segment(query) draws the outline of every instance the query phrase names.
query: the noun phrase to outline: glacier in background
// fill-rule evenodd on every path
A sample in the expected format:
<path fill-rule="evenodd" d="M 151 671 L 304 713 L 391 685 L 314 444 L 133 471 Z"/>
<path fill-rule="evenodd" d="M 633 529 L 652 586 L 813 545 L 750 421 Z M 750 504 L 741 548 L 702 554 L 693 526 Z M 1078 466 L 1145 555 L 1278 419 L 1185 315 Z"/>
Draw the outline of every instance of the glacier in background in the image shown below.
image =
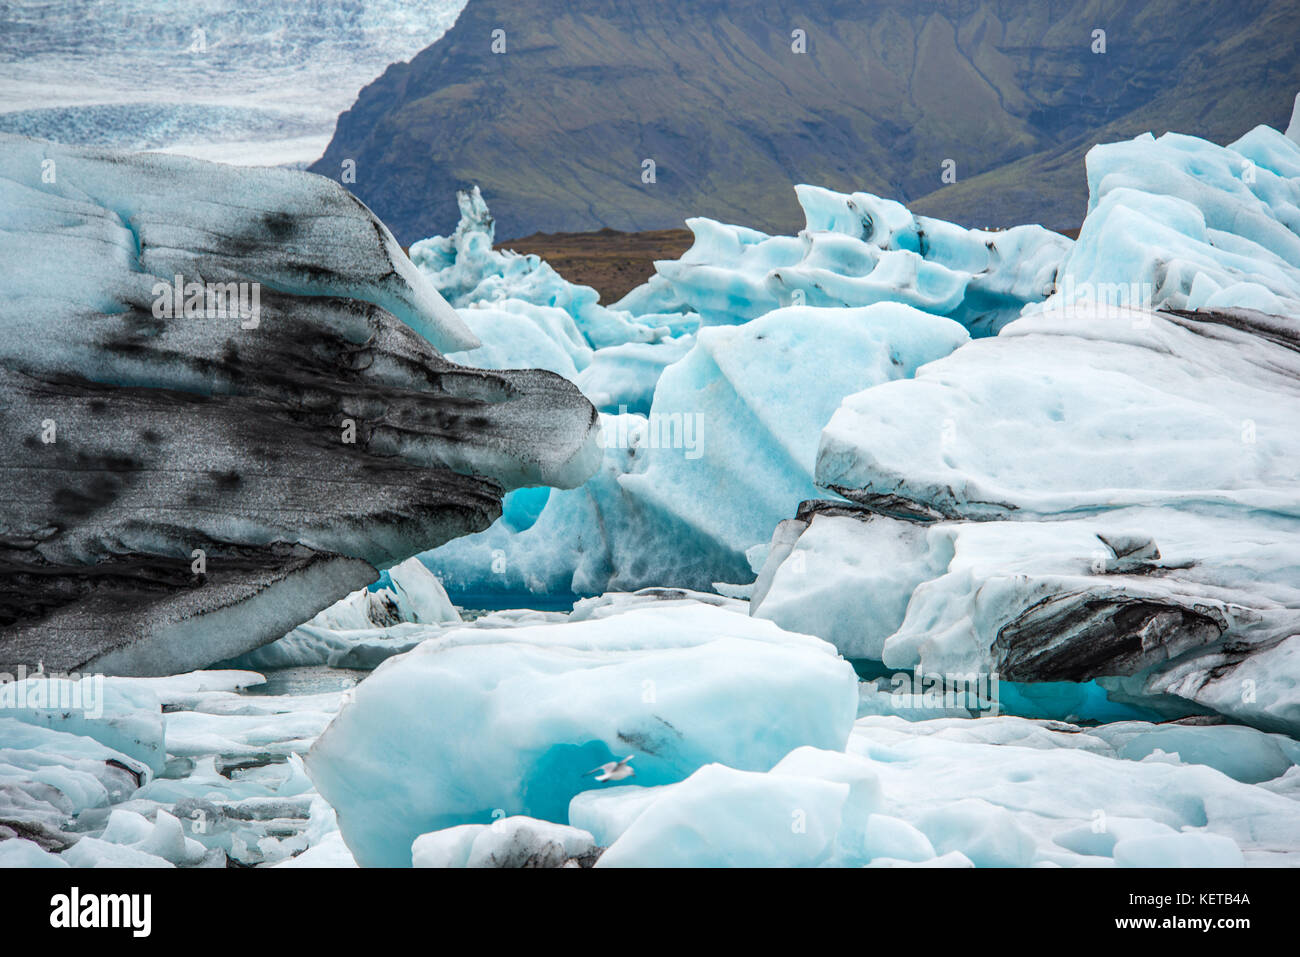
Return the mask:
<path fill-rule="evenodd" d="M 0 39 L 0 132 L 44 138 L 71 145 L 163 151 L 239 165 L 308 165 L 322 155 L 332 135 L 338 115 L 350 107 L 358 91 L 392 64 L 407 60 L 442 37 L 463 10 L 466 0 L 317 0 L 307 3 L 249 5 L 228 0 L 209 0 L 191 8 L 165 0 L 119 0 L 89 4 L 81 0 L 45 0 L 38 4 L 5 4 Z"/>

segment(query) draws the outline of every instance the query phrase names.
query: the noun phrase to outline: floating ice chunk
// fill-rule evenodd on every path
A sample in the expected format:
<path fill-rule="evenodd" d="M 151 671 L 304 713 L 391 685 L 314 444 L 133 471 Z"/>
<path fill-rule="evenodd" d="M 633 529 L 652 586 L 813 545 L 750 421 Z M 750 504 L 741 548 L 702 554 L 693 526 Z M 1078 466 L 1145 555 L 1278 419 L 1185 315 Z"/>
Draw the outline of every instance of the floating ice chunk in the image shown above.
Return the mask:
<path fill-rule="evenodd" d="M 90 738 L 146 764 L 154 773 L 161 772 L 165 762 L 164 725 L 159 699 L 148 689 L 138 685 L 122 684 L 101 675 L 83 675 L 76 679 L 40 676 L 0 684 L 0 716 Z"/>
<path fill-rule="evenodd" d="M 1246 863 L 1241 850 L 1234 841 L 1221 835 L 1201 833 L 1182 833 L 1176 834 L 1126 838 L 1116 842 L 1113 853 L 1116 867 L 1207 867 L 1240 868 Z"/>
<path fill-rule="evenodd" d="M 468 824 L 422 835 L 413 842 L 412 851 L 413 866 L 419 868 L 559 868 L 572 859 L 590 856 L 597 846 L 591 834 L 577 828 L 519 815 L 503 817 L 489 825 Z"/>
<path fill-rule="evenodd" d="M 460 624 L 460 616 L 439 581 L 418 558 L 411 558 L 385 571 L 377 584 L 351 593 L 278 640 L 223 664 L 241 668 L 275 668 L 329 663 L 333 667 L 373 667 L 391 655 L 408 650 L 431 631 L 414 625 Z"/>
<path fill-rule="evenodd" d="M 410 558 L 387 570 L 381 578 L 380 586 L 357 591 L 321 612 L 305 624 L 317 628 L 335 630 L 358 630 L 389 626 L 402 622 L 421 624 L 459 623 L 461 619 L 438 579 L 416 558 Z"/>
<path fill-rule="evenodd" d="M 696 240 L 680 260 L 656 262 L 656 276 L 620 301 L 619 308 L 668 310 L 686 308 L 699 313 L 706 326 L 745 323 L 780 307 L 792 305 L 858 307 L 889 301 L 955 319 L 977 335 L 990 335 L 1017 316 L 1026 303 L 1039 301 L 1049 293 L 1071 240 L 1035 225 L 996 232 L 969 230 L 942 221 L 914 216 L 901 204 L 864 193 L 843 194 L 804 184 L 795 189 L 806 216 L 806 228 L 796 237 L 773 236 L 700 218 L 686 220 Z"/>
<path fill-rule="evenodd" d="M 591 827 L 599 842 L 611 846 L 599 866 L 674 866 L 693 862 L 693 866 L 795 866 L 819 863 L 863 863 L 868 819 L 881 801 L 879 781 L 871 762 L 854 755 L 805 746 L 793 750 L 766 774 L 749 774 L 712 764 L 680 783 L 656 787 L 621 787 L 576 795 L 569 807 L 570 823 Z"/>
<path fill-rule="evenodd" d="M 111 811 L 107 826 L 99 836 L 101 840 L 120 845 L 135 845 L 144 841 L 154 832 L 154 825 L 142 814 L 122 808 L 116 808 Z"/>
<path fill-rule="evenodd" d="M 60 856 L 50 853 L 34 842 L 19 838 L 11 838 L 6 840 L 0 840 L 0 868 L 68 868 L 70 864 Z"/>
<path fill-rule="evenodd" d="M 851 791 L 849 784 L 790 774 L 761 774 L 710 763 L 680 784 L 661 793 L 599 858 L 596 867 L 771 867 L 814 866 L 827 862 L 833 854 L 843 807 Z"/>
<path fill-rule="evenodd" d="M 955 850 L 982 864 L 1089 866 L 1107 861 L 1124 840 L 1156 838 L 1191 829 L 1229 839 L 1251 864 L 1279 864 L 1295 859 L 1296 838 L 1300 836 L 1300 803 L 1258 786 L 1241 783 L 1202 765 L 1140 762 L 1120 759 L 1095 737 L 1088 748 L 1074 745 L 1086 732 L 1057 730 L 1062 725 L 1004 716 L 994 719 L 949 719 L 909 722 L 897 717 L 868 717 L 857 722 L 847 750 L 872 761 L 881 783 L 881 813 L 903 819 L 926 834 L 938 852 Z M 1167 867 L 1176 863 L 1172 849 L 1160 863 Z"/>
<path fill-rule="evenodd" d="M 227 758 L 276 756 L 287 761 L 289 755 L 304 752 L 333 716 L 333 710 L 316 710 L 308 706 L 288 713 L 215 715 L 194 711 L 180 711 L 167 715 L 168 752 L 172 755 L 194 758 L 217 753 Z"/>
<path fill-rule="evenodd" d="M 856 676 L 826 643 L 702 603 L 670 602 L 604 618 L 566 624 L 454 630 L 378 667 L 310 750 L 306 765 L 321 794 L 337 809 L 342 834 L 361 865 L 409 865 L 411 842 L 421 834 L 461 824 L 487 823 L 496 810 L 564 823 L 573 795 L 596 785 L 583 773 L 602 763 L 634 752 L 638 781 L 648 785 L 676 782 L 711 760 L 742 769 L 768 770 L 795 746 L 841 749 L 856 710 Z"/>
<path fill-rule="evenodd" d="M 608 848 L 637 818 L 669 789 L 676 788 L 677 784 L 651 786 L 628 785 L 584 791 L 574 796 L 569 805 L 568 816 L 570 825 L 591 833 L 597 845 Z"/>
<path fill-rule="evenodd" d="M 468 824 L 452 827 L 424 834 L 416 838 L 412 845 L 412 866 L 419 868 L 464 868 L 468 865 L 476 838 L 488 829 L 488 825 Z"/>
<path fill-rule="evenodd" d="M 217 669 L 190 672 L 160 677 L 127 677 L 117 676 L 107 679 L 107 686 L 117 689 L 137 689 L 153 694 L 163 706 L 191 707 L 203 701 L 224 697 L 240 690 L 264 684 L 267 680 L 263 675 L 254 671 L 231 669 Z"/>
<path fill-rule="evenodd" d="M 1128 312 L 1116 319 L 1046 313 L 1011 324 L 999 337 L 975 342 L 920 370 L 915 379 L 883 384 L 847 398 L 823 433 L 816 471 L 818 483 L 895 513 L 972 518 L 1049 515 L 1066 511 L 1137 504 L 1218 503 L 1285 509 L 1300 488 L 1294 472 L 1283 465 L 1300 455 L 1300 438 L 1287 425 L 1300 403 L 1291 384 L 1300 372 L 1300 357 L 1287 345 L 1296 335 L 1280 324 L 1248 315 L 1184 317 Z"/>
<path fill-rule="evenodd" d="M 139 845 L 139 849 L 156 855 L 177 864 L 196 864 L 204 857 L 205 849 L 201 843 L 186 837 L 178 819 L 160 807 L 157 812 L 152 833 Z"/>
<path fill-rule="evenodd" d="M 135 847 L 112 843 L 88 836 L 80 838 L 71 848 L 61 853 L 60 857 L 73 867 L 82 868 L 110 867 L 115 868 L 166 868 L 176 866 L 164 858 Z"/>
<path fill-rule="evenodd" d="M 1294 583 L 1300 561 L 1300 525 L 1293 519 L 1160 508 L 1129 508 L 1053 521 L 905 522 L 862 511 L 856 518 L 830 510 L 812 514 L 806 531 L 771 574 L 771 587 L 750 612 L 786 627 L 798 626 L 834 642 L 844 655 L 876 661 L 898 673 L 971 678 L 996 695 L 992 675 L 1005 682 L 1097 682 L 1117 700 L 1149 709 L 1132 715 L 1180 717 L 1210 709 L 1272 731 L 1300 727 L 1300 703 L 1291 676 L 1298 643 L 1290 638 L 1300 597 Z M 1249 781 L 1272 777 L 1293 760 L 1289 751 L 1252 732 L 1216 729 L 1198 737 L 1197 758 Z M 1136 527 L 1158 543 L 1160 558 L 1116 557 L 1103 538 Z M 1080 694 L 1059 696 L 1059 706 L 1031 692 L 1023 703 L 1062 718 L 1087 707 L 1104 717 L 1100 700 L 1087 703 Z M 1243 735 L 1243 746 L 1226 745 L 1233 734 Z M 1170 731 L 1166 740 L 1179 742 L 1184 731 Z M 1180 742 L 1162 750 L 1183 750 Z"/>
<path fill-rule="evenodd" d="M 1300 604 L 1293 571 L 1300 559 L 1300 483 L 1284 463 L 1298 458 L 1294 380 L 1300 376 L 1295 330 L 1282 321 L 1251 313 L 1176 315 L 1127 312 L 1119 319 L 1043 313 L 1013 323 L 994 339 L 977 341 L 920 370 L 915 379 L 886 383 L 846 399 L 822 434 L 817 481 L 860 504 L 857 516 L 891 515 L 897 523 L 869 521 L 861 531 L 832 523 L 785 557 L 756 613 L 769 603 L 776 618 L 808 608 L 807 629 L 828 636 L 838 621 L 865 622 L 835 637 L 847 653 L 876 657 L 890 667 L 940 673 L 991 672 L 1016 682 L 1118 680 L 1129 699 L 1164 707 L 1155 699 L 1171 694 L 1273 731 L 1300 727 L 1300 701 L 1290 680 L 1295 616 Z M 850 540 L 879 549 L 884 538 L 891 563 L 852 565 Z M 817 552 L 825 553 L 810 577 L 798 568 Z M 1268 687 L 1268 694 L 1241 695 L 1246 680 Z M 838 600 L 818 575 L 839 577 Z M 948 570 L 933 578 L 936 560 Z"/>
<path fill-rule="evenodd" d="M 113 809 L 107 826 L 99 839 L 104 842 L 131 848 L 163 859 L 175 865 L 194 865 L 203 860 L 206 850 L 201 843 L 186 836 L 178 819 L 160 807 L 156 811 L 155 819 L 152 823 L 142 814 L 122 809 Z"/>
<path fill-rule="evenodd" d="M 15 720 L 0 709 L 0 819 L 20 823 L 34 830 L 46 846 L 59 847 L 72 840 L 64 831 L 74 817 L 86 809 L 106 807 L 127 798 L 153 774 L 147 763 L 88 737 Z"/>

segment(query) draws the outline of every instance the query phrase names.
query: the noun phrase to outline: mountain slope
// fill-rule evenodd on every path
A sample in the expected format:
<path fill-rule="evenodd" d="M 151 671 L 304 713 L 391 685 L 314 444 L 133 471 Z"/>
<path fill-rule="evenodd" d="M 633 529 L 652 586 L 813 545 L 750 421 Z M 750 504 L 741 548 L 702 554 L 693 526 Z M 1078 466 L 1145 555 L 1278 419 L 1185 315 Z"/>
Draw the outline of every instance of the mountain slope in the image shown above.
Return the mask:
<path fill-rule="evenodd" d="M 792 182 L 870 191 L 913 203 L 919 211 L 989 226 L 1036 220 L 1055 227 L 1078 225 L 1085 197 L 1080 155 L 1095 140 L 1170 128 L 1223 140 L 1262 122 L 1284 125 L 1300 78 L 1300 8 L 1283 0 L 1248 0 L 1187 5 L 1158 0 L 1138 10 L 1120 0 L 1068 0 L 1032 5 L 994 0 L 739 0 L 673 5 L 645 0 L 537 0 L 523 9 L 504 0 L 470 0 L 453 29 L 410 62 L 391 66 L 338 121 L 335 137 L 314 170 L 338 179 L 345 160 L 356 160 L 355 191 L 406 242 L 449 228 L 455 221 L 454 189 L 476 182 L 498 215 L 498 235 L 608 227 L 630 231 L 677 226 L 687 215 L 703 215 L 771 230 L 800 225 Z M 1106 53 L 1092 53 L 1093 29 L 1106 30 Z M 942 183 L 944 160 L 956 163 L 957 184 Z M 793 52 L 791 34 L 805 31 L 807 52 Z M 505 53 L 492 51 L 493 30 L 505 30 Z M 641 181 L 646 159 L 655 161 L 655 183 Z"/>

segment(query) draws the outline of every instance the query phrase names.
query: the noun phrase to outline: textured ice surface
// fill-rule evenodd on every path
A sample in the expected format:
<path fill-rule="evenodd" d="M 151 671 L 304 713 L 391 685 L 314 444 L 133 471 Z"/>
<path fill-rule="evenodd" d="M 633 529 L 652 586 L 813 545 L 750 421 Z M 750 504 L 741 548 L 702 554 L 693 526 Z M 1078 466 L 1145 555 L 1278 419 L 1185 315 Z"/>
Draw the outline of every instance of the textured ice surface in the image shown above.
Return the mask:
<path fill-rule="evenodd" d="M 1300 337 L 1288 323 L 1246 313 L 1182 316 L 1125 310 L 1116 315 L 1050 312 L 1022 319 L 993 339 L 977 341 L 921 371 L 915 380 L 867 390 L 846 400 L 824 432 L 818 454 L 817 481 L 827 488 L 844 489 L 859 502 L 898 499 L 893 510 L 956 518 L 1028 517 L 1147 504 L 1267 509 L 1295 515 L 1300 481 L 1291 465 L 1300 451 L 1300 434 L 1288 426 L 1300 409 Z"/>
<path fill-rule="evenodd" d="M 425 642 L 406 655 L 387 661 L 355 689 L 355 696 L 315 744 L 308 758 L 309 771 L 321 794 L 336 808 L 347 844 L 361 865 L 410 865 L 412 841 L 421 834 L 463 824 L 489 824 L 497 811 L 564 823 L 572 796 L 599 786 L 587 772 L 605 762 L 632 754 L 637 781 L 654 784 L 678 781 L 712 760 L 746 770 L 767 770 L 798 744 L 841 749 L 856 711 L 856 677 L 826 643 L 782 630 L 729 609 L 687 599 L 638 602 L 625 611 L 565 624 L 454 631 Z"/>
<path fill-rule="evenodd" d="M 69 148 L 29 138 L 0 135 L 3 165 L 0 187 L 6 206 L 6 227 L 0 247 L 6 262 L 4 319 L 11 329 L 42 333 L 35 339 L 8 337 L 6 354 L 20 353 L 32 364 L 66 362 L 69 354 L 95 356 L 98 337 L 65 337 L 62 349 L 42 357 L 41 345 L 86 323 L 95 312 L 129 315 L 136 304 L 152 312 L 154 284 L 180 273 L 189 279 L 258 281 L 278 291 L 297 295 L 344 297 L 380 306 L 416 330 L 441 352 L 472 347 L 476 339 L 424 276 L 404 256 L 389 231 L 337 183 L 286 169 L 242 170 L 175 157 Z M 203 323 L 195 322 L 168 330 L 181 339 L 199 336 Z M 130 357 L 103 356 L 99 361 L 131 366 Z M 34 315 L 33 307 L 53 308 L 53 314 Z"/>
<path fill-rule="evenodd" d="M 829 861 L 851 788 L 848 784 L 811 777 L 737 770 L 711 763 L 657 797 L 599 859 L 597 867 L 674 867 L 693 866 L 716 867 L 813 866 Z"/>
<path fill-rule="evenodd" d="M 35 840 L 47 849 L 62 849 L 72 841 L 63 831 L 72 817 L 89 808 L 103 807 L 124 799 L 152 775 L 149 766 L 87 736 L 59 731 L 10 717 L 8 709 L 0 714 L 0 825 L 23 837 Z"/>
<path fill-rule="evenodd" d="M 696 237 L 693 247 L 679 260 L 656 263 L 656 276 L 615 304 L 615 308 L 639 312 L 695 311 L 706 325 L 744 323 L 785 305 L 854 307 L 889 301 L 953 318 L 978 335 L 991 334 L 1018 315 L 1024 304 L 1041 300 L 1050 289 L 1072 241 L 1035 225 L 994 232 L 969 230 L 938 220 L 914 216 L 901 204 L 864 193 L 843 194 L 805 184 L 796 188 L 807 224 L 797 237 L 775 236 L 699 218 L 686 221 Z"/>
<path fill-rule="evenodd" d="M 1300 791 L 1296 787 L 1300 747 L 1294 739 L 1239 726 L 1121 721 L 1092 727 L 1014 717 L 908 720 L 906 714 L 850 720 L 852 677 L 835 674 L 835 659 L 809 639 L 777 632 L 719 641 L 722 620 L 748 625 L 742 604 L 719 598 L 701 619 L 700 602 L 647 594 L 605 596 L 582 604 L 573 622 L 508 632 L 529 639 L 509 649 L 529 666 L 508 671 L 493 694 L 489 714 L 525 757 L 539 754 L 526 741 L 588 740 L 589 746 L 540 768 L 529 795 L 551 774 L 574 779 L 552 819 L 529 818 L 500 806 L 471 823 L 414 835 L 416 865 L 491 867 L 585 865 L 604 847 L 597 866 L 911 866 L 1218 866 L 1295 864 L 1300 843 Z M 122 690 L 166 704 L 168 759 L 162 776 L 89 738 L 0 717 L 0 866 L 222 866 L 229 858 L 246 865 L 349 867 L 356 863 L 340 832 L 334 810 L 319 797 L 297 758 L 348 696 L 336 692 L 292 697 L 238 695 L 231 690 L 262 679 L 249 673 L 219 671 L 161 679 L 108 679 Z M 438 781 L 472 782 L 483 788 L 510 763 L 476 721 L 455 724 L 423 698 L 414 722 L 445 738 L 455 765 L 431 765 L 420 738 L 394 731 L 349 742 L 355 755 L 385 756 L 390 777 L 370 782 L 367 807 L 392 831 L 407 834 L 405 815 L 392 815 L 398 755 L 413 762 L 400 770 L 424 794 L 446 793 Z M 581 775 L 610 751 L 604 734 L 553 734 L 556 719 L 577 720 L 587 698 L 572 681 L 574 670 L 604 682 L 592 708 L 615 715 L 620 700 L 659 697 L 655 710 L 698 746 L 711 736 L 711 751 L 676 775 L 656 774 L 656 757 L 638 749 L 636 778 L 602 787 Z M 790 721 L 815 706 L 828 724 L 827 695 L 848 698 L 833 735 L 807 734 L 811 745 L 790 747 Z M 644 638 L 653 629 L 658 657 L 685 656 L 646 687 Z M 688 720 L 680 716 L 682 675 L 712 703 Z M 367 698 L 368 682 L 353 690 L 355 708 L 394 710 L 391 685 L 381 687 L 388 700 Z M 806 682 L 797 711 L 786 691 L 769 700 L 776 683 Z M 706 635 L 686 634 L 673 611 L 688 608 Z M 656 722 L 668 751 L 692 750 Z M 696 660 L 700 638 L 720 656 L 710 663 Z M 448 661 L 444 680 L 464 679 L 463 662 Z M 666 612 L 652 628 L 645 613 Z M 507 796 L 519 782 L 496 782 Z M 395 672 L 420 652 L 389 664 Z"/>
<path fill-rule="evenodd" d="M 4 517 L 0 552 L 18 568 L 0 586 L 0 603 L 12 625 L 0 646 L 0 663 L 68 669 L 94 662 L 100 670 L 134 674 L 180 672 L 237 654 L 282 635 L 331 601 L 373 580 L 375 571 L 445 539 L 490 525 L 504 491 L 519 486 L 581 484 L 598 463 L 593 410 L 569 381 L 540 371 L 488 373 L 452 365 L 436 351 L 469 348 L 478 341 L 376 219 L 335 182 L 286 170 L 246 171 L 182 158 L 76 150 L 14 136 L 0 139 L 0 194 L 3 198 L 0 365 L 3 482 L 18 505 Z M 190 282 L 242 284 L 247 317 L 195 308 L 198 314 L 167 313 L 175 277 Z"/>
<path fill-rule="evenodd" d="M 1064 261 L 1050 305 L 1064 308 L 1076 303 L 1178 309 L 1247 308 L 1278 315 L 1300 314 L 1300 143 L 1262 125 L 1226 147 L 1176 133 L 1096 146 L 1087 155 L 1089 207 L 1078 239 Z"/>

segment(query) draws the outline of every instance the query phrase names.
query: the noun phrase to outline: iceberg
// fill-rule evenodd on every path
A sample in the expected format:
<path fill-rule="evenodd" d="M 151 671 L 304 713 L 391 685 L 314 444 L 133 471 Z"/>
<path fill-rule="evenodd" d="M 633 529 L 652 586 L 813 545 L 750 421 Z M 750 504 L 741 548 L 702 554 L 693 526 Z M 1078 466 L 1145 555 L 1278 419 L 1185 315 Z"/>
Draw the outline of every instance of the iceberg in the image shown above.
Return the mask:
<path fill-rule="evenodd" d="M 452 361 L 484 369 L 546 369 L 573 381 L 600 411 L 647 413 L 661 371 L 689 351 L 700 318 L 683 309 L 643 315 L 601 305 L 595 289 L 568 282 L 537 256 L 495 249 L 495 224 L 477 187 L 457 193 L 461 217 L 453 235 L 422 240 L 410 246 L 411 260 L 448 301 L 461 310 L 461 317 L 481 342 L 475 347 L 446 355 Z"/>
<path fill-rule="evenodd" d="M 477 347 L 479 341 L 369 211 L 334 182 L 288 170 L 244 170 L 175 157 L 75 149 L 11 135 L 0 137 L 0 195 L 5 199 L 0 251 L 8 265 L 0 290 L 0 415 L 6 487 L 17 504 L 5 517 L 0 556 L 11 566 L 1 592 L 6 634 L 0 645 L 0 664 L 138 675 L 185 672 L 244 652 L 285 634 L 338 598 L 374 581 L 376 572 L 450 538 L 485 528 L 497 517 L 503 493 L 518 487 L 581 485 L 598 464 L 595 411 L 568 380 L 543 371 L 489 372 L 456 366 L 439 354 Z"/>
<path fill-rule="evenodd" d="M 373 667 L 386 656 L 408 650 L 421 640 L 411 635 L 428 635 L 428 625 L 460 625 L 460 615 L 436 577 L 415 557 L 384 571 L 373 585 L 348 595 L 281 638 L 221 664 L 225 667 L 253 670 L 327 664 L 333 667 Z"/>
<path fill-rule="evenodd" d="M 656 262 L 656 275 L 609 308 L 598 304 L 593 290 L 567 283 L 536 257 L 495 250 L 492 218 L 477 189 L 458 194 L 462 217 L 454 235 L 427 239 L 411 247 L 414 262 L 461 313 L 484 344 L 452 358 L 490 368 L 543 367 L 571 378 L 601 412 L 605 458 L 595 477 L 578 489 L 539 495 L 528 489 L 510 494 L 498 524 L 421 556 L 460 602 L 495 607 L 514 601 L 562 601 L 606 591 L 659 585 L 705 590 L 719 582 L 741 595 L 773 527 L 804 500 L 826 494 L 814 483 L 813 445 L 840 401 L 863 388 L 905 377 L 976 337 L 990 336 L 1052 290 L 1072 241 L 1037 226 L 987 233 L 913 215 L 902 205 L 863 193 L 846 194 L 799 185 L 807 226 L 795 237 L 773 236 L 700 218 L 688 221 L 696 240 L 681 260 Z"/>
<path fill-rule="evenodd" d="M 507 500 L 505 517 L 492 528 L 423 554 L 422 558 L 462 603 L 506 601 L 506 596 L 574 596 L 659 585 L 708 590 L 714 582 L 738 582 L 753 577 L 748 552 L 766 542 L 774 525 L 793 511 L 802 500 L 822 494 L 813 479 L 818 437 L 843 397 L 874 384 L 907 377 L 969 341 L 969 334 L 956 322 L 893 302 L 858 308 L 786 307 L 741 326 L 706 327 L 684 357 L 665 368 L 657 383 L 649 415 L 601 416 L 604 462 L 595 477 L 574 491 L 551 490 L 540 510 L 523 521 L 512 521 L 512 502 Z M 818 370 L 815 383 L 792 372 L 796 362 Z"/>
<path fill-rule="evenodd" d="M 1249 309 L 1270 314 L 1293 316 L 1300 312 L 1300 145 L 1277 131 L 1261 125 L 1226 147 L 1177 133 L 1140 136 L 1131 141 L 1093 146 L 1086 158 L 1090 204 L 1076 244 L 1068 252 L 1051 296 L 1042 308 L 1059 310 L 1133 307 L 1168 310 L 1204 310 Z"/>
<path fill-rule="evenodd" d="M 790 305 L 849 308 L 890 301 L 956 320 L 975 336 L 994 335 L 1029 303 L 1040 301 L 1052 288 L 1072 241 L 1037 225 L 998 231 L 968 230 L 948 222 L 911 214 L 901 203 L 860 192 L 846 194 L 803 184 L 795 189 L 807 223 L 797 237 L 776 236 L 700 218 L 687 220 L 695 243 L 678 261 L 656 262 L 656 275 L 645 285 L 631 291 L 615 308 L 640 312 L 693 311 L 704 326 L 745 323 L 781 307 Z"/>
<path fill-rule="evenodd" d="M 1177 315 L 1128 312 L 1128 321 L 1046 312 L 1010 324 L 997 338 L 973 342 L 907 380 L 865 390 L 845 401 L 821 436 L 816 480 L 856 503 L 812 508 L 782 535 L 795 544 L 773 550 L 753 614 L 832 639 L 845 655 L 881 661 L 888 668 L 936 673 L 994 672 L 1017 682 L 1098 681 L 1115 696 L 1178 715 L 1214 712 L 1274 731 L 1300 728 L 1300 701 L 1289 678 L 1300 599 L 1294 583 L 1300 548 L 1295 439 L 1292 383 L 1298 375 L 1294 332 L 1280 322 L 1251 313 Z"/>
<path fill-rule="evenodd" d="M 454 308 L 512 304 L 515 314 L 536 321 L 554 343 L 593 350 L 633 342 L 654 343 L 673 332 L 669 326 L 653 325 L 627 311 L 601 306 L 595 289 L 567 282 L 541 257 L 494 249 L 496 225 L 477 186 L 456 193 L 461 217 L 452 236 L 435 236 L 410 245 L 410 260 Z M 469 322 L 486 327 L 493 325 L 493 317 L 471 316 Z M 467 357 L 472 365 L 481 365 L 478 349 L 469 345 L 474 354 Z"/>
<path fill-rule="evenodd" d="M 1098 688 L 1114 703 L 1169 717 L 1216 716 L 1294 735 L 1300 727 L 1300 702 L 1294 681 L 1300 601 L 1295 585 L 1300 552 L 1300 490 L 1292 464 L 1300 455 L 1295 432 L 1300 263 L 1300 145 L 1263 126 L 1226 148 L 1175 133 L 1095 147 L 1089 154 L 1090 211 L 1048 300 L 1026 305 L 1021 318 L 900 380 L 874 386 L 845 399 L 821 434 L 814 477 L 819 487 L 842 498 L 809 503 L 776 528 L 752 591 L 754 615 L 831 640 L 846 655 L 884 668 L 924 675 L 1001 675 L 1013 706 L 1059 715 L 1104 706 L 1077 689 Z"/>
<path fill-rule="evenodd" d="M 715 761 L 742 770 L 767 771 L 797 745 L 842 750 L 857 710 L 856 676 L 827 644 L 713 604 L 667 595 L 647 597 L 576 622 L 448 631 L 381 665 L 361 685 L 307 754 L 307 768 L 320 794 L 336 809 L 344 840 L 361 866 L 411 866 L 413 841 L 420 835 L 464 825 L 487 825 L 504 813 L 567 825 L 569 802 L 578 792 L 603 787 L 585 773 L 605 762 L 633 754 L 636 780 L 651 785 L 680 781 L 704 765 Z"/>

